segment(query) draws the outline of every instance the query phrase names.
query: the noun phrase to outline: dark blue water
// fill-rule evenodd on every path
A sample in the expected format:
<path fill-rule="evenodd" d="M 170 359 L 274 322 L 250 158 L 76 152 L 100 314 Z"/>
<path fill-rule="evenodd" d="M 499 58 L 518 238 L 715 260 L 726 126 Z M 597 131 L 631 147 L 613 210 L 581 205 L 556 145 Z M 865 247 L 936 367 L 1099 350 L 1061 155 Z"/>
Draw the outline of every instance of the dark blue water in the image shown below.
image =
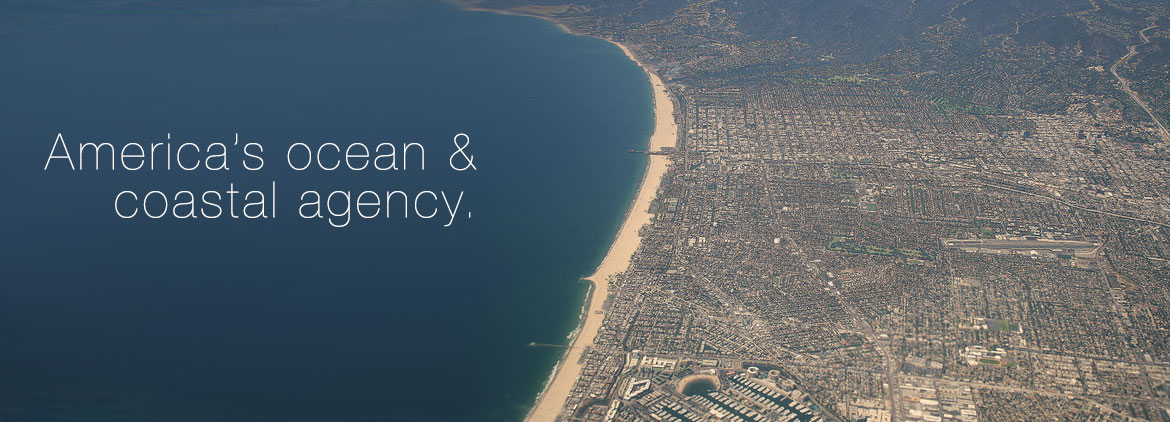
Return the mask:
<path fill-rule="evenodd" d="M 586 286 L 575 281 L 599 263 L 631 198 L 646 161 L 626 150 L 643 146 L 651 127 L 650 90 L 644 75 L 618 49 L 600 40 L 571 36 L 535 19 L 466 12 L 428 1 L 373 5 L 357 2 L 273 2 L 243 7 L 228 1 L 193 4 L 0 2 L 0 173 L 4 197 L 0 208 L 0 421 L 291 421 L 518 420 L 529 409 L 561 351 L 528 348 L 529 341 L 560 343 L 576 323 Z M 57 132 L 69 142 L 163 142 L 169 132 L 176 142 L 232 142 L 234 135 L 265 145 L 262 171 L 69 171 L 64 165 L 42 170 Z M 444 228 L 439 220 L 357 219 L 343 229 L 296 217 L 301 191 L 309 190 L 466 191 L 461 208 L 474 213 Z M 266 189 L 277 181 L 277 219 L 119 219 L 114 215 L 113 198 L 121 190 L 174 192 L 180 190 Z M 418 142 L 426 146 L 426 171 L 290 172 L 283 163 L 288 144 Z M 468 133 L 478 172 L 461 174 L 446 168 L 453 135 Z"/>

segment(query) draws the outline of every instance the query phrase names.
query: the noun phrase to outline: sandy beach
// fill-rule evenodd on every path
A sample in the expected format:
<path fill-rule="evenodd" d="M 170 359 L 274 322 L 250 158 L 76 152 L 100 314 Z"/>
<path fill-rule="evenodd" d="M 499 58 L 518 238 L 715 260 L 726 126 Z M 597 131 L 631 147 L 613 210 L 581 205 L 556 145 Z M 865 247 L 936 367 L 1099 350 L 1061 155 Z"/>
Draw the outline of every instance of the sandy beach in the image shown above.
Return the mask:
<path fill-rule="evenodd" d="M 650 204 L 656 196 L 663 177 L 668 169 L 669 157 L 664 155 L 650 155 L 648 164 L 633 202 L 628 210 L 618 233 L 602 261 L 593 274 L 584 278 L 593 284 L 585 313 L 584 320 L 566 353 L 555 370 L 553 377 L 538 398 L 536 404 L 526 417 L 526 421 L 537 422 L 554 421 L 564 406 L 571 390 L 583 370 L 583 366 L 580 362 L 584 350 L 592 345 L 601 327 L 604 316 L 602 305 L 608 296 L 611 278 L 627 269 L 641 241 L 640 229 L 651 221 Z M 660 151 L 665 147 L 675 147 L 678 136 L 678 129 L 674 117 L 674 103 L 665 85 L 656 73 L 642 63 L 628 47 L 612 40 L 600 38 L 616 45 L 647 74 L 652 86 L 655 124 L 646 149 L 651 152 Z M 543 16 L 512 11 L 484 9 L 476 7 L 471 3 L 456 1 L 465 10 L 533 17 L 545 20 L 557 25 L 564 32 L 577 35 L 564 24 Z"/>
<path fill-rule="evenodd" d="M 547 385 L 527 419 L 534 422 L 553 421 L 563 407 L 574 384 L 584 367 L 579 362 L 586 347 L 591 346 L 602 324 L 603 317 L 602 304 L 609 294 L 609 283 L 611 277 L 626 270 L 641 241 L 639 230 L 651 220 L 653 214 L 649 213 L 650 204 L 655 197 L 662 179 L 668 167 L 669 157 L 662 155 L 650 155 L 648 165 L 633 203 L 610 249 L 595 272 L 586 279 L 594 284 L 583 323 L 566 354 L 559 365 L 551 382 Z M 678 131 L 674 116 L 674 104 L 665 86 L 658 76 L 648 68 L 624 45 L 614 42 L 629 58 L 637 63 L 649 76 L 654 95 L 655 125 L 649 140 L 648 151 L 659 151 L 664 147 L 672 147 L 676 145 Z"/>

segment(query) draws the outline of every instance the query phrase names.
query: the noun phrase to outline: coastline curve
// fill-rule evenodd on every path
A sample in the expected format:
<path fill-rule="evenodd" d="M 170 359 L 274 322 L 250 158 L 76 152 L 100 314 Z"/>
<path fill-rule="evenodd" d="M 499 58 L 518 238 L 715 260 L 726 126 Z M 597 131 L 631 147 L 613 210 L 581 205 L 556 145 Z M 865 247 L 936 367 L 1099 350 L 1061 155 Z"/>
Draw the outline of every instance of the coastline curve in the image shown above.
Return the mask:
<path fill-rule="evenodd" d="M 552 377 L 546 384 L 526 417 L 526 421 L 554 421 L 563 409 L 571 391 L 583 369 L 581 361 L 585 350 L 592 346 L 604 319 L 602 305 L 608 297 L 611 278 L 627 270 L 641 242 L 640 229 L 651 221 L 653 214 L 649 212 L 650 204 L 656 197 L 663 178 L 669 166 L 670 157 L 662 154 L 650 154 L 633 202 L 628 209 L 621 225 L 605 256 L 592 275 L 582 279 L 591 282 L 583 317 L 562 358 L 552 372 Z M 564 24 L 548 17 L 503 10 L 485 9 L 463 4 L 463 10 L 523 16 L 545 20 L 556 25 L 566 33 L 579 36 L 591 36 L 614 44 L 646 73 L 651 85 L 654 111 L 654 126 L 648 141 L 647 152 L 661 152 L 665 148 L 677 146 L 678 129 L 674 114 L 675 102 L 669 91 L 656 72 L 644 64 L 626 45 L 610 39 L 574 32 Z"/>
<path fill-rule="evenodd" d="M 653 154 L 649 159 L 634 199 L 609 250 L 593 274 L 584 278 L 593 284 L 584 318 L 575 337 L 555 370 L 555 374 L 537 400 L 536 404 L 527 417 L 527 421 L 554 421 L 563 409 L 572 388 L 583 370 L 581 359 L 586 347 L 591 347 L 601 327 L 604 316 L 602 305 L 608 297 L 611 278 L 627 269 L 641 242 L 640 229 L 651 221 L 653 214 L 649 212 L 650 204 L 656 197 L 663 178 L 669 166 L 670 156 Z M 657 74 L 638 59 L 628 47 L 616 41 L 605 39 L 617 46 L 647 74 L 653 91 L 654 128 L 648 142 L 647 152 L 660 152 L 665 147 L 676 147 L 678 130 L 674 115 L 674 101 L 666 87 Z"/>

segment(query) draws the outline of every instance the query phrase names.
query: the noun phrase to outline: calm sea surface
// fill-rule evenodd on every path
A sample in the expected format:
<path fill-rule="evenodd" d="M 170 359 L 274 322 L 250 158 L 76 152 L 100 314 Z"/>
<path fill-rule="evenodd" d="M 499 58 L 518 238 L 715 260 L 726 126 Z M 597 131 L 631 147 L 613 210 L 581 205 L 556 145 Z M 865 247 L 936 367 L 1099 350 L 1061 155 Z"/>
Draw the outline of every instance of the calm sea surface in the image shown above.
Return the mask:
<path fill-rule="evenodd" d="M 587 286 L 576 282 L 601 260 L 633 195 L 646 158 L 626 150 L 643 147 L 651 129 L 650 87 L 641 71 L 615 47 L 599 40 L 562 34 L 554 25 L 534 19 L 463 11 L 430 0 L 379 5 L 351 1 L 265 2 L 244 7 L 232 2 L 40 2 L 0 2 L 0 179 L 3 185 L 0 219 L 0 410 L 1 421 L 275 421 L 518 420 L 527 412 L 562 351 L 527 347 L 529 342 L 561 343 L 574 327 Z M 257 141 L 265 145 L 262 171 L 69 171 L 66 165 L 42 170 L 58 131 L 73 147 L 84 141 L 162 143 L 169 132 L 175 142 Z M 447 227 L 437 220 L 355 219 L 346 229 L 296 217 L 301 191 L 466 191 L 461 208 L 474 214 Z M 277 182 L 276 220 L 122 220 L 114 215 L 114 196 L 123 189 L 165 192 L 268 188 Z M 283 152 L 293 142 L 330 143 L 418 142 L 426 146 L 426 171 L 287 171 Z M 467 132 L 479 172 L 461 174 L 447 169 L 452 136 Z"/>

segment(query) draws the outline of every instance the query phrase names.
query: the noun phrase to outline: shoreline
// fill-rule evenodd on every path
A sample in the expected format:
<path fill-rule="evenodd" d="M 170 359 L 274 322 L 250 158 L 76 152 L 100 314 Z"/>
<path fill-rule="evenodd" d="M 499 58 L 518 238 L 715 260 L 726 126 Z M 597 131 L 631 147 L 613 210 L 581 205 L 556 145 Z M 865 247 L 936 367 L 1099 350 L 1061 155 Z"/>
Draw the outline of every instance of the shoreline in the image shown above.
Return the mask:
<path fill-rule="evenodd" d="M 641 242 L 640 229 L 651 221 L 650 204 L 656 197 L 670 160 L 666 155 L 648 155 L 648 160 L 632 204 L 627 210 L 622 223 L 604 258 L 592 274 L 583 278 L 592 284 L 581 321 L 564 355 L 553 370 L 552 375 L 537 398 L 534 406 L 525 417 L 525 421 L 553 421 L 560 413 L 583 369 L 581 359 L 586 347 L 591 347 L 601 327 L 604 316 L 602 305 L 609 296 L 610 278 L 627 270 Z M 649 68 L 626 46 L 610 39 L 595 37 L 615 45 L 646 74 L 651 85 L 654 114 L 654 126 L 645 149 L 650 152 L 660 151 L 665 147 L 676 147 L 678 137 L 678 128 L 674 116 L 674 100 L 657 74 Z M 564 24 L 548 17 L 503 10 L 484 9 L 465 4 L 461 4 L 464 10 L 537 18 L 555 24 L 565 33 L 580 36 L 591 36 L 574 32 Z"/>
<path fill-rule="evenodd" d="M 553 376 L 537 399 L 536 404 L 526 417 L 526 421 L 553 421 L 560 413 L 583 369 L 580 361 L 586 347 L 591 347 L 601 327 L 604 316 L 602 305 L 609 296 L 610 278 L 627 270 L 637 249 L 641 243 L 640 229 L 651 221 L 650 204 L 655 198 L 669 164 L 669 156 L 650 155 L 633 202 L 628 209 L 618 232 L 607 253 L 593 274 L 584 278 L 592 284 L 584 317 L 568 349 L 555 369 Z M 674 116 L 674 101 L 658 75 L 642 63 L 627 46 L 612 40 L 599 38 L 616 45 L 647 74 L 653 92 L 654 128 L 648 140 L 647 151 L 654 152 L 661 151 L 663 147 L 676 147 L 678 131 Z M 556 24 L 567 33 L 579 36 L 562 24 L 543 17 L 537 17 Z"/>

